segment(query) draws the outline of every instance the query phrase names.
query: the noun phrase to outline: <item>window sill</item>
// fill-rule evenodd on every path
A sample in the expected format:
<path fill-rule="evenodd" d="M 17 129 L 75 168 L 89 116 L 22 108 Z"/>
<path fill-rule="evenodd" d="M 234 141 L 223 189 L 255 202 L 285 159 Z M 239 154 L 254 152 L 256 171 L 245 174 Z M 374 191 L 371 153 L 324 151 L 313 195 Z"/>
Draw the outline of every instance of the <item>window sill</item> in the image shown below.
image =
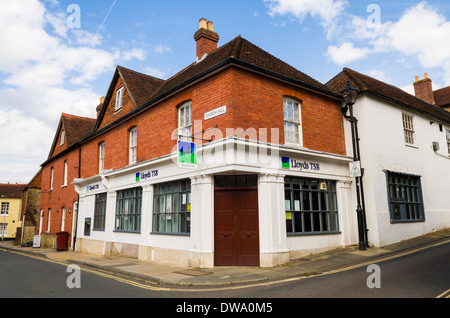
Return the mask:
<path fill-rule="evenodd" d="M 114 115 L 122 110 L 122 107 L 113 111 L 115 112 L 113 113 Z"/>
<path fill-rule="evenodd" d="M 295 143 L 287 142 L 285 140 L 284 144 L 285 146 L 299 148 L 305 149 L 307 148 L 303 147 L 303 145 L 299 143 Z"/>
<path fill-rule="evenodd" d="M 416 149 L 419 149 L 419 147 L 412 144 L 406 144 L 405 142 L 405 146 Z"/>
<path fill-rule="evenodd" d="M 287 232 L 287 237 L 307 236 L 324 235 L 337 235 L 342 234 L 341 231 L 331 231 L 327 232 L 306 232 L 298 233 L 300 232 L 292 233 Z"/>
<path fill-rule="evenodd" d="M 66 185 L 62 185 L 61 188 L 66 188 L 68 186 Z"/>
<path fill-rule="evenodd" d="M 189 237 L 190 235 L 190 233 L 176 233 L 160 232 L 151 232 L 148 234 L 155 235 L 162 235 L 179 236 L 185 236 Z"/>

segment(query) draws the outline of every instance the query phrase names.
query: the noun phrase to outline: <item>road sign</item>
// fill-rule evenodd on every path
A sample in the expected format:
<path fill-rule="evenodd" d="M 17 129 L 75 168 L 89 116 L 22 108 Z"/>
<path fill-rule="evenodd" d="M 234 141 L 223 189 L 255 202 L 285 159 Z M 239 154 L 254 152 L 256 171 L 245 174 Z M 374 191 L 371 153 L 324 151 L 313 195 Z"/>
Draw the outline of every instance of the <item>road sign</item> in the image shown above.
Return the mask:
<path fill-rule="evenodd" d="M 350 173 L 350 177 L 360 177 L 362 176 L 361 171 L 361 166 L 360 161 L 353 161 L 355 162 L 350 162 L 349 165 Z"/>

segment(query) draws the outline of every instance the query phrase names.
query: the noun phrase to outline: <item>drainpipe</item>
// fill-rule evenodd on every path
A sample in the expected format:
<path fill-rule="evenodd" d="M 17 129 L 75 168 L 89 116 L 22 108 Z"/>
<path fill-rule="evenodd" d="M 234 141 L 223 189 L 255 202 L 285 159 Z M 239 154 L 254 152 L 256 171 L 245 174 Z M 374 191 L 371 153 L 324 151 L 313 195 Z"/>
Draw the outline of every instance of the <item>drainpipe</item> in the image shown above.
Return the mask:
<path fill-rule="evenodd" d="M 78 193 L 77 198 L 77 209 L 73 211 L 73 216 L 75 219 L 75 225 L 72 235 L 73 233 L 73 246 L 72 244 L 73 251 L 75 251 L 76 243 L 76 236 L 78 225 L 78 217 L 79 203 L 80 197 Z M 77 146 L 79 150 L 78 163 L 78 177 L 80 180 L 81 176 L 81 144 L 78 143 Z"/>

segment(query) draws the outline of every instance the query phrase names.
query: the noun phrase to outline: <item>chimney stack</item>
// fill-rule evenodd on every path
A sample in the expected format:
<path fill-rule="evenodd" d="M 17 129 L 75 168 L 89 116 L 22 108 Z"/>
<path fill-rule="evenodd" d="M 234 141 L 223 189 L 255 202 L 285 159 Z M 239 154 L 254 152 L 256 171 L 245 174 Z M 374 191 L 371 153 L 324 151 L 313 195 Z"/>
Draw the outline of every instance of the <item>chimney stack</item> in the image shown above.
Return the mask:
<path fill-rule="evenodd" d="M 212 51 L 217 48 L 217 44 L 219 40 L 219 36 L 213 29 L 213 21 L 208 21 L 202 17 L 199 22 L 199 30 L 194 34 L 194 38 L 197 44 L 196 53 L 197 57 L 197 61 L 201 60 L 205 54 L 209 54 Z"/>
<path fill-rule="evenodd" d="M 415 95 L 418 98 L 422 99 L 422 100 L 431 104 L 435 104 L 434 97 L 432 86 L 432 80 L 429 78 L 427 73 L 424 73 L 424 79 L 420 80 L 418 76 L 415 77 L 415 82 L 413 83 L 414 87 Z"/>
<path fill-rule="evenodd" d="M 101 97 L 100 100 L 100 104 L 96 107 L 97 115 L 97 119 L 99 115 L 105 100 L 105 97 Z"/>

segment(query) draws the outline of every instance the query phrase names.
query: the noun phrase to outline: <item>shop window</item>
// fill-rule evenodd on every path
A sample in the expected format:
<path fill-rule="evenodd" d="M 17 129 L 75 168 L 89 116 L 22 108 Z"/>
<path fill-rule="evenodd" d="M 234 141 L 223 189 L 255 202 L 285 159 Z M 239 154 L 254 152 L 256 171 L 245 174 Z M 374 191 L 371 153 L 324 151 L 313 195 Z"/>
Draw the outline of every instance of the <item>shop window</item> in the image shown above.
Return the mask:
<path fill-rule="evenodd" d="M 140 232 L 141 222 L 141 214 L 142 192 L 142 187 L 128 189 L 117 192 L 116 206 L 115 225 L 115 231 L 130 232 Z"/>
<path fill-rule="evenodd" d="M 191 184 L 190 179 L 183 180 L 158 184 L 154 185 L 153 214 L 153 233 L 159 233 L 184 234 L 190 234 L 191 218 Z"/>
<path fill-rule="evenodd" d="M 334 181 L 304 178 L 290 177 L 285 177 L 285 203 L 286 225 L 287 234 L 320 234 L 339 233 L 338 218 L 338 212 L 336 190 L 336 182 Z"/>
<path fill-rule="evenodd" d="M 107 193 L 100 193 L 95 195 L 95 200 L 94 219 L 93 230 L 105 230 L 106 209 Z"/>
<path fill-rule="evenodd" d="M 420 177 L 418 176 L 387 171 L 387 182 L 389 206 L 392 223 L 401 222 L 411 222 L 424 221 L 424 212 Z"/>

